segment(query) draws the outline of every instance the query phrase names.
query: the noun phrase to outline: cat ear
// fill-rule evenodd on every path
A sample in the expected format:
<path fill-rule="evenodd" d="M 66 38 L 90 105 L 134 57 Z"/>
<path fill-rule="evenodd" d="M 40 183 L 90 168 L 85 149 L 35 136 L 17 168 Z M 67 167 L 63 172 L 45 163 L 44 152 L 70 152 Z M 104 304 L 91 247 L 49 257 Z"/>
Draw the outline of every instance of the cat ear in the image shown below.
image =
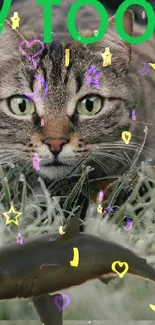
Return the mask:
<path fill-rule="evenodd" d="M 107 21 L 109 22 L 108 27 L 108 31 L 106 32 L 112 36 L 110 37 L 114 37 L 115 39 L 116 46 L 121 44 L 126 46 L 127 50 L 127 54 L 129 58 L 129 62 L 131 58 L 131 47 L 130 43 L 127 42 L 121 39 L 120 41 L 120 36 L 117 34 L 115 24 L 115 16 L 113 16 Z M 124 29 L 129 36 L 131 36 L 133 35 L 133 31 L 134 15 L 132 11 L 128 10 L 127 9 L 124 13 L 124 21 L 123 19 L 124 25 Z M 118 40 L 119 38 L 119 42 L 117 44 L 116 40 Z"/>
<path fill-rule="evenodd" d="M 134 16 L 133 12 L 129 10 L 127 10 L 126 12 L 125 10 L 124 17 L 124 28 L 127 34 L 129 34 L 131 37 L 133 34 L 133 30 Z M 127 44 L 129 44 L 128 42 Z"/>
<path fill-rule="evenodd" d="M 8 62 L 6 61 L 11 60 L 16 57 L 17 53 L 18 43 L 20 42 L 21 38 L 17 32 L 16 30 L 12 30 L 12 26 L 8 20 L 6 20 L 1 34 L 0 35 L 0 55 L 1 59 L 0 61 L 0 65 L 1 67 L 3 63 Z"/>
<path fill-rule="evenodd" d="M 34 39 L 34 35 L 26 33 L 22 34 L 21 31 L 15 29 L 14 31 L 12 28 L 12 24 L 7 20 L 5 20 L 5 22 L 3 30 L 1 34 L 0 35 L 0 55 L 1 59 L 0 61 L 0 65 L 1 65 L 3 60 L 4 61 L 10 60 L 16 57 L 18 57 L 19 52 L 18 48 L 19 42 L 25 39 L 25 38 L 30 40 L 30 41 Z"/>
<path fill-rule="evenodd" d="M 8 41 L 15 43 L 25 39 L 28 39 L 30 41 L 34 39 L 36 35 L 32 32 L 28 32 L 28 31 L 22 28 L 23 29 L 12 29 L 12 25 L 6 18 L 3 30 L 1 34 L 0 35 L 0 40 L 4 42 L 5 40 Z"/>
<path fill-rule="evenodd" d="M 131 44 L 121 39 L 121 37 L 117 34 L 115 24 L 115 15 L 108 19 L 108 29 L 103 38 L 98 42 L 91 45 L 94 50 L 96 51 L 103 52 L 103 48 L 107 47 L 111 48 L 116 55 L 116 60 L 118 60 L 118 56 L 120 53 L 122 64 L 124 60 L 124 64 L 129 63 L 131 58 Z M 128 10 L 127 9 L 124 13 L 124 29 L 128 35 L 132 36 L 133 34 L 133 29 L 134 15 L 132 11 Z M 89 30 L 80 31 L 80 33 L 85 37 L 93 37 L 94 35 L 94 30 L 93 32 Z M 115 61 L 115 58 L 113 58 L 113 61 Z M 86 46 L 88 45 L 83 45 Z"/>
<path fill-rule="evenodd" d="M 134 16 L 132 12 L 128 10 L 124 12 L 124 29 L 128 35 L 129 34 L 131 37 L 133 34 L 133 28 Z M 109 18 L 108 23 L 109 23 L 108 26 L 108 31 L 112 31 L 111 30 L 115 31 L 116 34 L 115 20 L 115 16 L 111 16 L 113 17 Z M 127 44 L 129 44 L 128 42 Z"/>
<path fill-rule="evenodd" d="M 8 46 L 9 44 L 7 43 L 12 43 L 11 45 L 15 43 L 13 42 L 18 42 L 20 38 L 19 33 L 18 35 L 17 30 L 13 30 L 12 28 L 12 24 L 7 20 L 5 20 L 5 23 L 1 34 L 0 35 L 0 44 L 4 43 L 3 44 L 4 48 L 6 43 Z M 2 48 L 1 46 L 0 48 Z"/>

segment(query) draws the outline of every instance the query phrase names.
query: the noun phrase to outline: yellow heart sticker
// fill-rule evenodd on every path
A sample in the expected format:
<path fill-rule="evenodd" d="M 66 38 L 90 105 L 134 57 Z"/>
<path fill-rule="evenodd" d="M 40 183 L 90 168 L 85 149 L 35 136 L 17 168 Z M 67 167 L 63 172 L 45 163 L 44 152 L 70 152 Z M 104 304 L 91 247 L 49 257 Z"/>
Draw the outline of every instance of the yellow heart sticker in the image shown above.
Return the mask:
<path fill-rule="evenodd" d="M 123 131 L 122 134 L 122 139 L 126 144 L 130 144 L 129 143 L 131 139 L 131 133 L 127 131 Z"/>
<path fill-rule="evenodd" d="M 150 308 L 154 311 L 155 311 L 155 305 L 149 304 Z"/>
<path fill-rule="evenodd" d="M 124 262 L 116 261 L 114 262 L 113 262 L 111 266 L 112 270 L 118 274 L 120 278 L 124 278 L 123 277 L 127 272 L 129 270 L 129 266 L 128 263 Z M 116 270 L 115 265 L 118 264 L 121 268 L 124 264 L 125 267 L 125 270 L 121 273 Z"/>

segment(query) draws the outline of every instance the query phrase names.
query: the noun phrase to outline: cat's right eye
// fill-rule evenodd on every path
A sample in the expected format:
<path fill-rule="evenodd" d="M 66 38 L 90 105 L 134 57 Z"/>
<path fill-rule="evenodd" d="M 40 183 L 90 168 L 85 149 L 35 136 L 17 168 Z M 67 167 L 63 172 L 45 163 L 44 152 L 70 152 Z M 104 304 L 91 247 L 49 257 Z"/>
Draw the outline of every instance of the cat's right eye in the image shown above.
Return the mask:
<path fill-rule="evenodd" d="M 27 99 L 23 96 L 15 96 L 9 99 L 9 107 L 12 112 L 17 115 L 24 116 L 32 114 L 35 112 L 35 107 L 34 103 L 30 100 Z"/>
<path fill-rule="evenodd" d="M 77 103 L 77 112 L 81 115 L 86 115 L 91 116 L 96 114 L 101 110 L 102 106 L 102 100 L 100 96 L 95 95 L 89 96 L 87 96 L 81 100 Z"/>

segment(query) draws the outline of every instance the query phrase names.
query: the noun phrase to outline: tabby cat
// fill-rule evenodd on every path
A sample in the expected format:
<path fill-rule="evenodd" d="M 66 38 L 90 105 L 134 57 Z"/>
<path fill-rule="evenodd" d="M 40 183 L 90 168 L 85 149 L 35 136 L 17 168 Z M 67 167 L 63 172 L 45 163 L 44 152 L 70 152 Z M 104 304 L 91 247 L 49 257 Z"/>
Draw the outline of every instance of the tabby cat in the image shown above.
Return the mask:
<path fill-rule="evenodd" d="M 66 29 L 67 12 L 70 4 L 68 0 L 60 6 L 53 6 L 53 43 L 45 45 L 45 49 L 37 58 L 37 66 L 36 70 L 31 69 L 32 63 L 18 51 L 18 46 L 20 41 L 24 39 L 28 41 L 35 39 L 42 39 L 42 7 L 36 5 L 34 1 L 26 1 L 22 3 L 17 3 L 9 14 L 8 20 L 14 11 L 18 11 L 21 19 L 19 30 L 12 30 L 11 26 L 7 21 L 0 37 L 0 118 L 1 122 L 0 129 L 0 162 L 18 162 L 27 166 L 32 165 L 33 153 L 38 153 L 40 160 L 40 174 L 50 179 L 64 178 L 68 173 L 72 174 L 80 169 L 83 162 L 93 167 L 92 177 L 116 175 L 120 175 L 129 168 L 133 156 L 140 148 L 145 138 L 144 126 L 148 127 L 147 139 L 140 159 L 152 158 L 154 154 L 155 140 L 155 133 L 154 129 L 155 117 L 154 111 L 155 99 L 153 93 L 154 89 L 155 73 L 151 67 L 148 74 L 143 76 L 136 71 L 143 69 L 143 62 L 154 63 L 154 52 L 155 44 L 154 37 L 144 44 L 131 46 L 120 39 L 115 30 L 115 17 L 110 17 L 108 31 L 100 42 L 90 45 L 83 45 L 73 40 Z M 84 36 L 93 36 L 93 30 L 99 26 L 97 11 L 89 6 L 84 6 L 77 15 L 77 27 Z M 48 84 L 48 92 L 44 99 L 34 102 L 26 97 L 23 94 L 34 92 L 37 88 L 37 82 L 35 76 L 42 76 Z M 86 75 L 91 65 L 95 66 L 96 71 L 101 72 L 99 80 L 99 88 L 87 83 Z M 129 35 L 133 35 L 133 16 L 130 11 L 126 11 L 124 18 L 125 29 Z M 112 65 L 104 68 L 101 54 L 105 51 L 105 47 L 109 47 L 112 54 Z M 132 135 L 130 143 L 125 145 L 121 137 L 122 131 L 130 131 Z M 70 58 L 69 67 L 65 66 L 65 48 L 70 48 Z M 38 45 L 34 45 L 26 51 L 31 55 L 38 51 Z M 135 35 L 144 33 L 144 28 L 135 26 Z M 137 121 L 132 121 L 131 115 L 132 109 L 136 110 Z M 38 95 L 43 95 L 43 86 Z M 30 33 L 33 28 L 36 34 Z M 44 125 L 40 126 L 43 118 Z M 35 12 L 35 16 L 31 13 Z"/>

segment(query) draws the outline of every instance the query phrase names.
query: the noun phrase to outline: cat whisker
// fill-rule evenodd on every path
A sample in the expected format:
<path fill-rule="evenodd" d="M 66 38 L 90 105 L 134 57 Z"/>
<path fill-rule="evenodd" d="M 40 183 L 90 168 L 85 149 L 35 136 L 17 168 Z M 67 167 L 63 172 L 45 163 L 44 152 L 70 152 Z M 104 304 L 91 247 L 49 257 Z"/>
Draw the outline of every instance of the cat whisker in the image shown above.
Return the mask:
<path fill-rule="evenodd" d="M 107 157 L 108 157 L 115 160 L 120 161 L 122 164 L 123 162 L 123 165 L 129 166 L 130 164 L 128 160 L 124 157 L 120 158 L 116 155 L 118 154 L 114 154 L 114 155 L 108 153 L 106 156 Z"/>
<path fill-rule="evenodd" d="M 15 157 L 12 156 L 8 158 L 7 157 L 7 161 L 6 158 L 1 159 L 0 162 L 1 165 L 6 164 L 14 164 L 16 160 L 15 161 L 16 157 L 14 156 Z"/>
<path fill-rule="evenodd" d="M 138 122 L 136 119 L 136 124 L 141 124 L 146 125 L 146 121 L 144 122 Z M 155 124 L 153 123 L 148 123 L 147 121 L 147 126 L 155 126 Z"/>
<path fill-rule="evenodd" d="M 129 165 L 129 161 L 127 160 L 128 159 L 123 156 L 124 155 L 119 155 L 115 153 L 113 154 L 107 152 L 105 153 L 101 153 L 102 156 L 108 157 L 119 161 L 122 162 L 126 165 L 128 166 Z M 95 155 L 100 155 L 100 153 L 94 152 Z M 128 162 L 126 163 L 123 162 Z"/>
<path fill-rule="evenodd" d="M 100 146 L 96 146 L 95 150 L 103 150 L 101 151 L 108 150 L 124 150 L 122 149 L 128 150 L 132 150 L 136 151 L 136 150 L 140 149 L 140 148 L 129 146 L 131 147 L 127 147 L 123 145 L 116 146 L 114 145 L 104 146 L 106 145 L 98 145 Z"/>
<path fill-rule="evenodd" d="M 138 135 L 134 134 L 134 137 L 139 140 L 142 140 L 143 142 L 144 137 L 140 135 L 136 136 Z"/>
<path fill-rule="evenodd" d="M 1 157 L 6 159 L 8 157 L 9 158 L 13 156 L 15 156 L 15 153 L 14 155 L 11 153 L 12 154 L 8 153 L 4 153 L 6 154 L 0 154 L 0 160 L 1 158 Z"/>
<path fill-rule="evenodd" d="M 107 158 L 113 159 L 121 162 L 122 164 L 122 161 L 124 165 L 128 166 L 129 164 L 128 160 L 127 160 L 122 154 L 120 158 L 116 153 L 113 154 L 109 153 L 105 153 L 101 155 L 104 156 Z"/>
<path fill-rule="evenodd" d="M 132 150 L 136 149 L 137 150 L 141 148 L 141 146 L 142 145 L 133 143 L 126 145 L 121 142 L 120 143 L 116 142 L 118 143 L 102 143 L 98 145 L 96 145 L 96 149 L 118 149 L 116 148 L 121 149 Z M 148 148 L 144 147 L 143 150 L 144 151 L 146 151 L 148 153 L 153 153 L 153 149 Z"/>
<path fill-rule="evenodd" d="M 137 146 L 135 147 L 140 146 L 142 146 L 140 144 L 135 142 L 131 141 L 132 142 L 127 145 L 125 145 L 123 141 L 117 141 L 113 142 L 103 142 L 103 144 L 108 145 L 117 145 L 115 146 L 120 145 L 118 146 L 123 145 L 126 147 L 133 145 L 131 146 Z"/>
<path fill-rule="evenodd" d="M 4 158 L 5 160 L 8 156 L 9 159 L 10 155 L 9 153 L 5 154 L 0 154 L 0 160 L 2 156 L 2 160 Z"/>
<path fill-rule="evenodd" d="M 4 148 L 6 149 L 0 149 L 0 153 L 2 152 L 6 153 L 4 152 L 11 152 L 13 151 L 8 149 Z"/>
<path fill-rule="evenodd" d="M 19 162 L 21 159 L 21 153 L 19 153 L 14 150 L 10 153 L 0 154 L 0 163 L 2 164 L 6 163 L 7 165 L 8 161 L 8 160 L 14 163 Z M 24 158 L 24 154 L 22 152 L 22 158 Z M 26 161 L 28 157 L 25 155 Z M 29 163 L 29 162 L 30 161 L 26 162 Z M 7 158 L 7 162 L 6 160 Z"/>

